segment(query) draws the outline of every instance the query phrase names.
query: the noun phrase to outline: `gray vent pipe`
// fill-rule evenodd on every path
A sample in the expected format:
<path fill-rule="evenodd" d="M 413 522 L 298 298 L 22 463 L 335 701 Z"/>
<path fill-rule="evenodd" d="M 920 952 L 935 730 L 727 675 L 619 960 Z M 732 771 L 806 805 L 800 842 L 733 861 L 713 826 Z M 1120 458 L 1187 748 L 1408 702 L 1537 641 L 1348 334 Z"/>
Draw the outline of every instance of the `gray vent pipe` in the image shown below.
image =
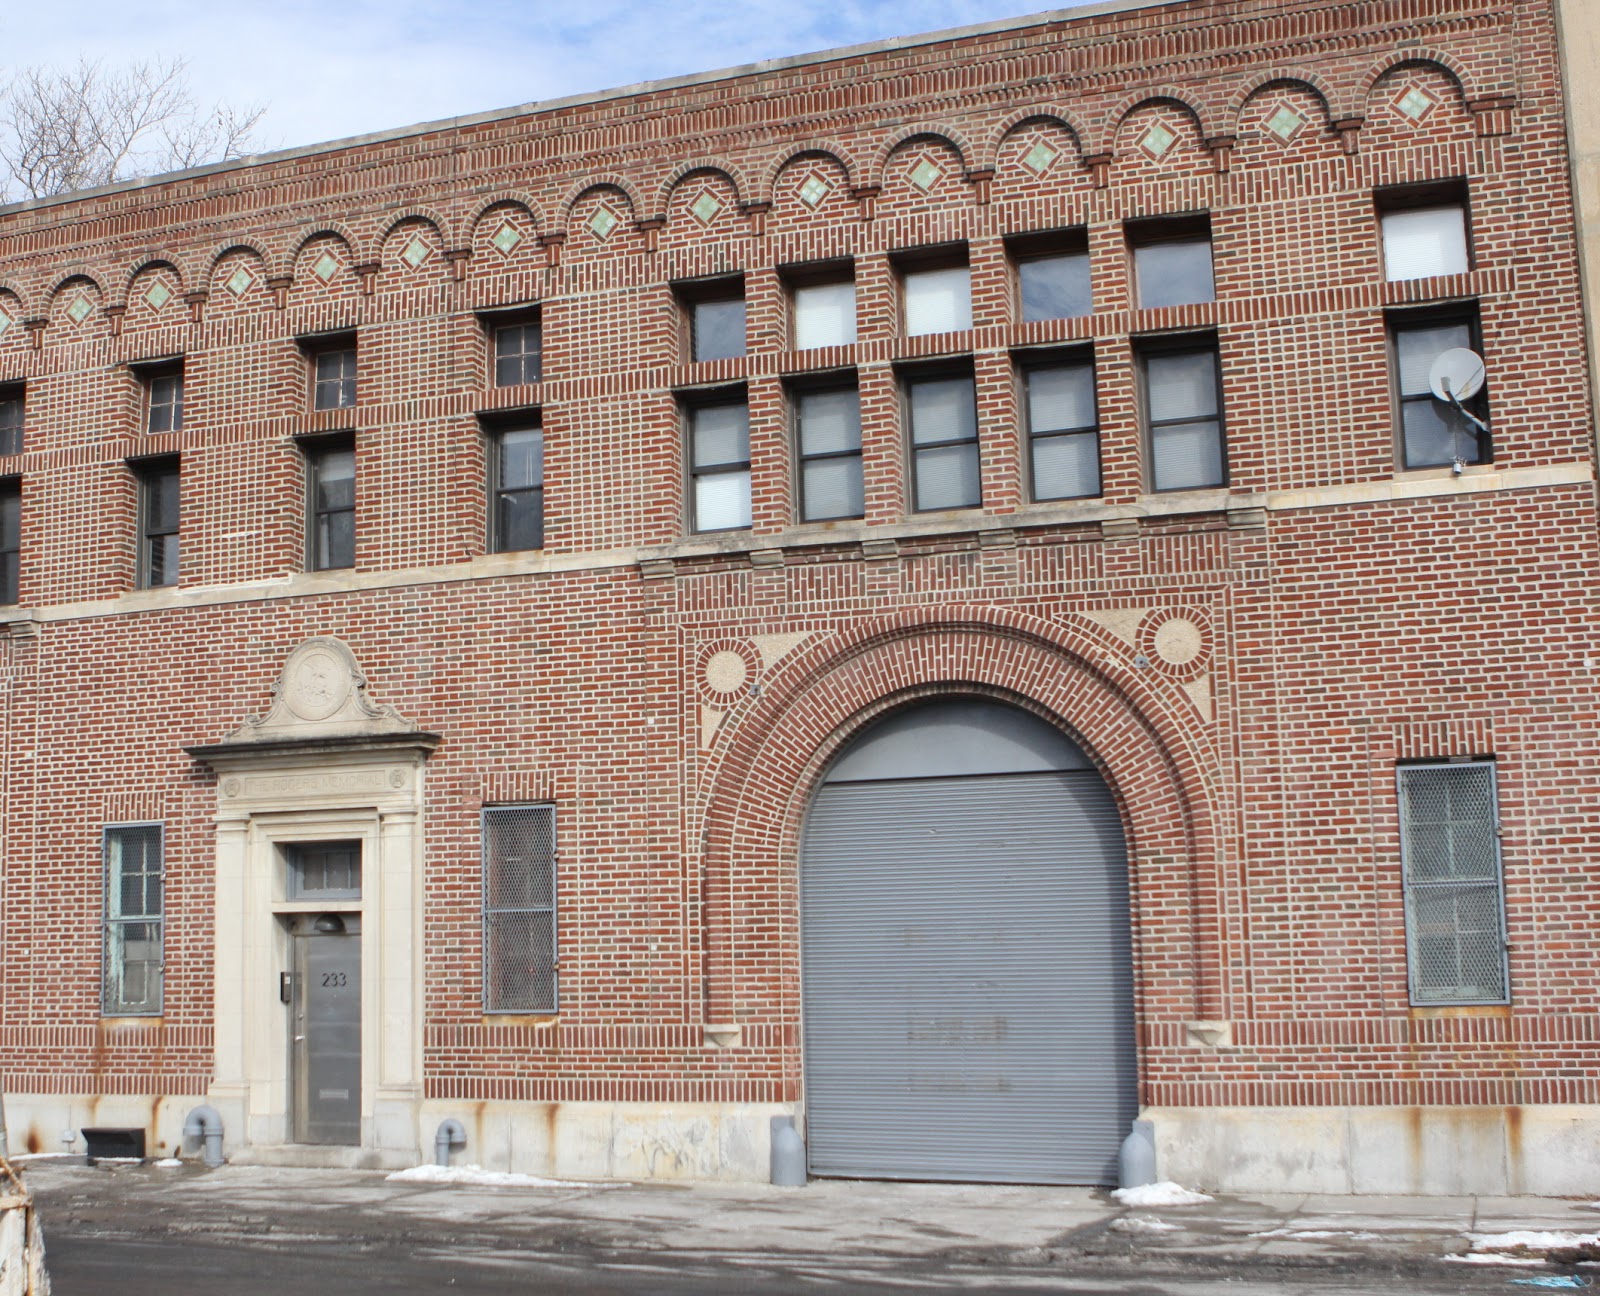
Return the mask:
<path fill-rule="evenodd" d="M 452 1147 L 464 1147 L 466 1143 L 466 1131 L 461 1122 L 453 1118 L 446 1118 L 438 1127 L 435 1138 L 435 1164 L 442 1167 L 448 1167 L 450 1162 L 450 1151 Z"/>
<path fill-rule="evenodd" d="M 207 1167 L 216 1167 L 224 1164 L 223 1147 L 223 1123 L 220 1114 L 210 1105 L 202 1105 L 191 1110 L 186 1119 L 183 1131 L 185 1139 L 202 1138 L 204 1143 L 203 1158 Z"/>

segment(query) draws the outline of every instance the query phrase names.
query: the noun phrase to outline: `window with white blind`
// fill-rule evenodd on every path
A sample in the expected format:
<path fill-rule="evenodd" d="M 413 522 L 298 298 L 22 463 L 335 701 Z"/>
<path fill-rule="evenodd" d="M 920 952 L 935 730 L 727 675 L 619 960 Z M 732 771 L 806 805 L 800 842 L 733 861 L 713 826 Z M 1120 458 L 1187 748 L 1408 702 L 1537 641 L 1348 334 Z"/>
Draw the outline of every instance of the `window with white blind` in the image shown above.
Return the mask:
<path fill-rule="evenodd" d="M 1397 773 L 1411 1002 L 1421 1005 L 1507 1003 L 1510 999 L 1495 768 L 1493 761 L 1468 761 L 1402 766 Z"/>
<path fill-rule="evenodd" d="M 741 394 L 738 398 L 685 407 L 689 444 L 689 468 L 691 483 L 691 529 L 697 533 L 750 527 L 752 519 L 748 408 Z"/>
<path fill-rule="evenodd" d="M 104 898 L 104 935 L 102 981 L 102 1012 L 108 1016 L 157 1015 L 162 1011 L 163 965 L 163 829 L 158 823 L 107 827 L 103 834 Z"/>
<path fill-rule="evenodd" d="M 853 383 L 795 392 L 793 404 L 795 416 L 800 472 L 800 512 L 803 522 L 863 517 L 864 501 L 859 392 Z"/>
<path fill-rule="evenodd" d="M 482 910 L 483 934 L 483 1010 L 488 1013 L 554 1013 L 558 1007 L 556 903 L 556 813 L 553 805 L 524 805 L 484 808 L 482 823 L 483 877 Z"/>
<path fill-rule="evenodd" d="M 1022 371 L 1030 452 L 1032 495 L 1035 500 L 1069 499 L 1100 495 L 1100 470 L 1094 364 L 1087 358 L 1030 365 Z"/>
<path fill-rule="evenodd" d="M 909 267 L 902 273 L 905 335 L 916 336 L 968 330 L 972 327 L 970 271 L 966 264 L 955 265 Z"/>
<path fill-rule="evenodd" d="M 1469 259 L 1465 207 L 1458 202 L 1444 205 L 1387 210 L 1381 216 L 1384 266 L 1386 278 L 1391 281 L 1408 280 L 1465 273 L 1469 268 Z"/>
<path fill-rule="evenodd" d="M 905 388 L 911 447 L 913 508 L 920 511 L 975 507 L 982 504 L 974 381 L 970 375 L 934 375 L 908 379 Z"/>
<path fill-rule="evenodd" d="M 1160 491 L 1214 487 L 1226 484 L 1226 470 L 1218 356 L 1214 342 L 1144 352 L 1142 356 L 1144 411 L 1152 490 Z"/>
<path fill-rule="evenodd" d="M 793 289 L 794 346 L 798 351 L 824 347 L 854 345 L 857 339 L 856 308 L 856 287 L 853 280 L 800 284 Z"/>

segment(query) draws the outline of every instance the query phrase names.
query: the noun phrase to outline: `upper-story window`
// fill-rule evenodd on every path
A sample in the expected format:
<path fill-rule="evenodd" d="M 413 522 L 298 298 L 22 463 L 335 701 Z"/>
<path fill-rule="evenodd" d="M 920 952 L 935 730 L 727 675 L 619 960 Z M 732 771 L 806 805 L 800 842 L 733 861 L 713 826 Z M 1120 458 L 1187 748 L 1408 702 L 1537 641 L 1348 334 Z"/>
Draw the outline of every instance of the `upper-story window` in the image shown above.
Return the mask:
<path fill-rule="evenodd" d="M 981 482 L 974 382 L 971 373 L 940 372 L 909 376 L 905 383 L 906 409 L 910 427 L 913 509 L 919 511 L 975 507 L 981 504 Z"/>
<path fill-rule="evenodd" d="M 1468 305 L 1420 313 L 1395 314 L 1389 321 L 1396 402 L 1398 406 L 1402 463 L 1407 469 L 1488 462 L 1493 458 L 1487 428 L 1488 406 L 1486 389 L 1481 388 L 1457 408 L 1433 395 L 1432 372 L 1436 360 L 1445 352 L 1461 349 L 1482 352 L 1476 307 Z"/>
<path fill-rule="evenodd" d="M 800 512 L 803 522 L 863 517 L 864 503 L 859 392 L 853 379 L 796 391 L 793 400 L 800 471 Z"/>
<path fill-rule="evenodd" d="M 900 262 L 902 287 L 904 332 L 908 337 L 968 330 L 972 327 L 972 313 L 970 273 L 966 252 L 964 248 L 947 252 L 904 259 Z"/>
<path fill-rule="evenodd" d="M 498 387 L 525 385 L 540 382 L 542 374 L 542 326 L 538 316 L 523 316 L 495 321 L 490 324 L 493 349 L 494 385 Z"/>
<path fill-rule="evenodd" d="M 308 564 L 312 571 L 349 568 L 355 565 L 355 495 L 356 465 L 355 446 L 347 439 L 307 442 L 303 447 L 307 468 L 308 514 Z"/>
<path fill-rule="evenodd" d="M 825 347 L 854 345 L 857 341 L 856 286 L 848 267 L 838 271 L 819 271 L 798 276 L 792 281 L 793 345 L 796 350 L 807 350 Z"/>
<path fill-rule="evenodd" d="M 0 385 L 0 455 L 20 454 L 23 449 L 23 435 L 25 404 L 25 392 L 23 384 Z"/>
<path fill-rule="evenodd" d="M 1018 315 L 1023 322 L 1081 316 L 1092 313 L 1090 270 L 1086 233 L 1080 229 L 1021 236 L 1006 241 L 1016 273 Z"/>
<path fill-rule="evenodd" d="M 179 574 L 179 521 L 180 465 L 176 457 L 144 462 L 136 466 L 139 488 L 139 523 L 140 545 L 137 582 L 141 588 L 156 588 L 178 584 Z"/>
<path fill-rule="evenodd" d="M 1470 260 L 1465 193 L 1459 184 L 1423 188 L 1383 191 L 1377 197 L 1381 226 L 1385 278 L 1391 282 L 1465 273 L 1470 269 Z"/>
<path fill-rule="evenodd" d="M 9 481 L 0 480 L 0 605 L 11 605 L 19 602 L 19 582 L 21 515 L 21 490 L 19 481 L 13 479 Z"/>
<path fill-rule="evenodd" d="M 1028 363 L 1022 369 L 1027 421 L 1033 498 L 1038 501 L 1099 496 L 1101 480 L 1094 363 L 1090 355 L 1075 356 Z"/>
<path fill-rule="evenodd" d="M 1143 309 L 1203 303 L 1215 301 L 1211 230 L 1208 216 L 1198 215 L 1129 222 L 1126 235 L 1133 254 L 1138 306 Z"/>
<path fill-rule="evenodd" d="M 743 278 L 726 278 L 679 285 L 676 290 L 687 328 L 688 351 L 692 363 L 742 357 L 746 354 L 746 307 Z"/>
<path fill-rule="evenodd" d="M 328 411 L 352 408 L 356 403 L 357 379 L 357 355 L 355 337 L 347 336 L 310 349 L 309 356 L 312 373 L 312 407 L 314 411 Z"/>
<path fill-rule="evenodd" d="M 182 361 L 165 364 L 141 366 L 138 372 L 143 396 L 145 432 L 149 434 L 160 434 L 181 430 L 183 423 L 184 372 Z"/>
<path fill-rule="evenodd" d="M 490 548 L 497 552 L 535 550 L 544 547 L 544 433 L 538 418 L 528 418 L 490 431 Z"/>
<path fill-rule="evenodd" d="M 1215 341 L 1207 340 L 1152 344 L 1141 353 L 1146 444 L 1149 457 L 1151 489 L 1158 491 L 1215 487 L 1227 483 L 1218 356 Z"/>
<path fill-rule="evenodd" d="M 743 391 L 733 394 L 720 394 L 701 403 L 686 404 L 684 412 L 688 430 L 691 495 L 691 529 L 697 533 L 750 527 L 752 519 L 748 408 Z"/>

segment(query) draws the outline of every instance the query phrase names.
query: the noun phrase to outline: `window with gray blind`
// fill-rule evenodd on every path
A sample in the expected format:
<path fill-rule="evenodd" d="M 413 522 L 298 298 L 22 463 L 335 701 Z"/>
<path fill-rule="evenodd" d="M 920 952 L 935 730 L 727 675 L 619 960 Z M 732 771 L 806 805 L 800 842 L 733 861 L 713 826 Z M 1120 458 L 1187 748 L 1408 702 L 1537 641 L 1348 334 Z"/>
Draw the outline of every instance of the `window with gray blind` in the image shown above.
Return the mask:
<path fill-rule="evenodd" d="M 1142 356 L 1144 408 L 1152 490 L 1160 491 L 1214 487 L 1226 484 L 1226 468 L 1217 346 L 1209 341 L 1195 346 L 1147 351 Z"/>
<path fill-rule="evenodd" d="M 1480 351 L 1476 312 L 1469 308 L 1449 313 L 1391 317 L 1390 328 L 1403 461 L 1406 469 L 1490 461 L 1492 457 L 1488 434 L 1447 403 L 1434 397 L 1431 386 L 1431 367 L 1440 354 L 1459 347 Z M 1488 420 L 1487 390 L 1482 389 L 1462 406 L 1480 420 Z"/>
<path fill-rule="evenodd" d="M 905 333 L 908 337 L 967 330 L 972 327 L 970 273 L 968 264 L 937 266 L 915 266 L 904 269 L 902 277 Z"/>
<path fill-rule="evenodd" d="M 555 1012 L 558 1007 L 555 894 L 556 838 L 555 807 L 547 804 L 484 808 L 482 823 L 483 879 L 483 1005 L 485 1012 Z"/>
<path fill-rule="evenodd" d="M 20 483 L 14 479 L 10 481 L 0 481 L 0 605 L 10 605 L 19 602 L 21 495 Z"/>
<path fill-rule="evenodd" d="M 859 517 L 864 514 L 864 499 L 859 394 L 855 383 L 795 392 L 794 403 L 800 471 L 800 513 L 805 522 Z"/>
<path fill-rule="evenodd" d="M 1381 214 L 1382 240 L 1385 277 L 1391 281 L 1408 280 L 1468 272 L 1469 262 L 1465 208 L 1460 202 L 1441 205 L 1390 210 Z"/>
<path fill-rule="evenodd" d="M 163 829 L 158 823 L 107 827 L 102 838 L 105 887 L 102 989 L 102 1012 L 107 1015 L 158 1015 L 162 1010 L 163 968 Z"/>
<path fill-rule="evenodd" d="M 1031 466 L 1032 494 L 1035 501 L 1099 496 L 1101 489 L 1094 364 L 1089 358 L 1035 365 L 1023 369 Z"/>
<path fill-rule="evenodd" d="M 22 453 L 25 404 L 25 393 L 21 384 L 0 386 L 0 456 Z"/>
<path fill-rule="evenodd" d="M 748 408 L 743 399 L 712 404 L 689 406 L 685 411 L 689 437 L 692 508 L 691 526 L 695 532 L 704 532 L 746 528 L 752 524 Z"/>
<path fill-rule="evenodd" d="M 801 283 L 793 289 L 794 346 L 798 351 L 824 347 L 853 345 L 857 342 L 856 286 L 853 280 Z"/>
<path fill-rule="evenodd" d="M 1493 1004 L 1510 1002 L 1495 766 L 1490 760 L 1403 766 L 1397 772 L 1405 903 L 1410 998 L 1414 1004 Z"/>
<path fill-rule="evenodd" d="M 937 375 L 906 380 L 906 405 L 910 426 L 913 508 L 918 511 L 974 507 L 982 504 L 974 381 L 970 375 Z"/>

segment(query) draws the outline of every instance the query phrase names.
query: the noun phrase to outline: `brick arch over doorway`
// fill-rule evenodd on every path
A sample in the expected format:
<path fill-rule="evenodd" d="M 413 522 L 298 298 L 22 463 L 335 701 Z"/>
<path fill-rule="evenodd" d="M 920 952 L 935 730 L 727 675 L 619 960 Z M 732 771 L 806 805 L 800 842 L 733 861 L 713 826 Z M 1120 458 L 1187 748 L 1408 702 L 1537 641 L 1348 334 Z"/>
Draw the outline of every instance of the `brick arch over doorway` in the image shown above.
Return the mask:
<path fill-rule="evenodd" d="M 800 835 L 809 801 L 830 760 L 867 724 L 892 709 L 939 696 L 983 696 L 1020 706 L 1063 728 L 1096 762 L 1119 802 L 1129 853 L 1139 1015 L 1142 1020 L 1215 1017 L 1220 1001 L 1218 906 L 1219 869 L 1213 765 L 1198 725 L 1159 680 L 1110 654 L 1096 627 L 1060 624 L 991 609 L 949 607 L 864 626 L 848 636 L 835 635 L 787 663 L 764 682 L 763 693 L 732 736 L 704 803 L 701 944 L 705 1023 L 798 1023 L 797 886 Z M 798 1049 L 788 1079 L 798 1086 Z"/>

